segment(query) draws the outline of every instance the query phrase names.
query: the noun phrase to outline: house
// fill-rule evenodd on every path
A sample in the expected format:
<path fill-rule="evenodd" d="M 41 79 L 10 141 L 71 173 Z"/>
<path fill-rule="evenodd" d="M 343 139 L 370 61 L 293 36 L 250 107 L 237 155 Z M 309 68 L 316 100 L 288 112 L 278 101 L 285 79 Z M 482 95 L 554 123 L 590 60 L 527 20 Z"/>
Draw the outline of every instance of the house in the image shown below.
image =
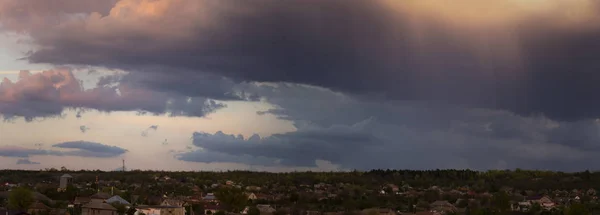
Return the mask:
<path fill-rule="evenodd" d="M 162 203 L 159 205 L 164 206 L 174 206 L 183 207 L 185 205 L 185 201 L 177 199 L 169 198 L 168 199 L 164 199 Z"/>
<path fill-rule="evenodd" d="M 124 205 L 131 205 L 131 203 L 130 203 L 121 197 L 117 195 L 114 196 L 109 198 L 110 199 L 105 200 L 107 204 L 108 203 L 111 204 L 116 203 Z"/>
<path fill-rule="evenodd" d="M 370 215 L 374 214 L 383 215 L 394 215 L 396 214 L 395 211 L 392 210 L 388 208 L 372 208 L 368 209 L 365 209 L 361 211 L 361 214 Z"/>
<path fill-rule="evenodd" d="M 245 195 L 247 195 L 249 200 L 256 200 L 257 198 L 257 196 L 253 193 L 248 193 Z"/>
<path fill-rule="evenodd" d="M 272 207 L 270 205 L 262 204 L 261 204 L 256 205 L 256 206 L 260 212 L 261 215 L 269 215 L 273 214 L 276 210 Z"/>
<path fill-rule="evenodd" d="M 92 201 L 86 204 L 81 207 L 82 208 L 81 215 L 117 215 L 117 209 L 115 208 L 111 205 L 105 202 L 98 199 L 92 199 Z"/>
<path fill-rule="evenodd" d="M 207 193 L 206 196 L 203 197 L 203 200 L 206 202 L 210 202 L 214 203 L 219 201 L 218 200 L 214 194 L 212 193 Z"/>
<path fill-rule="evenodd" d="M 447 201 L 436 201 L 432 203 L 431 202 L 430 207 L 431 211 L 435 213 L 437 212 L 441 213 L 456 212 L 457 210 L 457 208 L 452 204 Z"/>
<path fill-rule="evenodd" d="M 185 215 L 186 211 L 184 207 L 176 206 L 140 206 L 136 207 L 137 211 L 133 214 L 138 215 L 142 213 L 146 215 Z"/>
<path fill-rule="evenodd" d="M 30 206 L 27 212 L 30 214 L 37 214 L 49 212 L 51 208 L 43 203 L 38 201 L 36 202 Z"/>
<path fill-rule="evenodd" d="M 532 197 L 528 197 L 527 200 L 531 205 L 536 204 L 538 204 L 543 208 L 548 210 L 554 208 L 555 204 L 548 196 L 534 196 Z"/>

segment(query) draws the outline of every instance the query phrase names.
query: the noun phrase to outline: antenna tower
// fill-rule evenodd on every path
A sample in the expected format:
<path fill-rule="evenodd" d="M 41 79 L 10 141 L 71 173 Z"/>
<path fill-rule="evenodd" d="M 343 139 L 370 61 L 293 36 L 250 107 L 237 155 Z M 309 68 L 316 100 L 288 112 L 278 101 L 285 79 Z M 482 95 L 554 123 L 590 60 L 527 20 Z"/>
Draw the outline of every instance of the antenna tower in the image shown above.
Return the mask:
<path fill-rule="evenodd" d="M 126 171 L 125 166 L 125 161 L 123 158 L 122 162 L 123 164 L 122 171 L 125 172 Z"/>

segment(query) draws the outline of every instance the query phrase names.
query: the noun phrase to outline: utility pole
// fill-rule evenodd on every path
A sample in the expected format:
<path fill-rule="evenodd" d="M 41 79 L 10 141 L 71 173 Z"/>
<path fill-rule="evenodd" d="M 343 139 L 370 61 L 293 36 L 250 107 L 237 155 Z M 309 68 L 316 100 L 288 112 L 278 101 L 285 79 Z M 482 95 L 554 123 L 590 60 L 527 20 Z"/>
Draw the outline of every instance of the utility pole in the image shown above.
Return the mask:
<path fill-rule="evenodd" d="M 127 171 L 125 169 L 125 161 L 123 158 L 122 162 L 123 164 L 122 170 L 123 172 Z"/>

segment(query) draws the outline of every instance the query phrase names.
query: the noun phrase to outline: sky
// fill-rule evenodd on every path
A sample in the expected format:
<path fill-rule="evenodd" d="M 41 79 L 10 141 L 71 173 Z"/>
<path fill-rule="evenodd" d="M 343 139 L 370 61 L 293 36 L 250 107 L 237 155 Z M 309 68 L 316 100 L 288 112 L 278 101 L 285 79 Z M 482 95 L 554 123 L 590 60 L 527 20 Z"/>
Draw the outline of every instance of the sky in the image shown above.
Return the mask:
<path fill-rule="evenodd" d="M 292 0 L 219 1 L 199 0 L 0 0 L 0 169 L 36 169 L 53 168 L 118 170 L 125 159 L 126 169 L 178 170 L 335 171 L 381 169 L 528 169 L 570 171 L 595 170 L 600 163 L 600 112 L 600 60 L 600 2 L 593 0 L 508 0 L 498 1 L 462 0 L 445 1 L 433 0 L 312 1 Z"/>

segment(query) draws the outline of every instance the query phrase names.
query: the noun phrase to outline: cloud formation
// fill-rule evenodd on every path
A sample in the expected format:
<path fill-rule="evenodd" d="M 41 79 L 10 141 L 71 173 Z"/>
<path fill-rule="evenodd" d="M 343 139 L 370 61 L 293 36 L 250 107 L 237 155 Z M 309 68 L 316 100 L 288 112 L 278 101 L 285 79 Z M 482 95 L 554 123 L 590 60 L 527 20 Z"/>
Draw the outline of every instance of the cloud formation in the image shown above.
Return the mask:
<path fill-rule="evenodd" d="M 329 161 L 348 169 L 396 168 L 405 169 L 465 168 L 478 169 L 496 169 L 515 168 L 548 169 L 568 171 L 594 169 L 599 163 L 590 160 L 600 154 L 600 122 L 596 120 L 582 120 L 573 122 L 557 121 L 541 116 L 523 117 L 507 111 L 480 109 L 426 102 L 373 102 L 363 101 L 325 89 L 298 85 L 281 85 L 274 88 L 267 101 L 277 105 L 275 109 L 261 113 L 275 115 L 294 122 L 298 131 L 274 135 L 264 138 L 253 136 L 249 139 L 220 132 L 210 134 L 199 132 L 193 134 L 193 141 L 196 151 L 181 153 L 179 159 L 188 161 L 207 162 L 211 159 L 222 161 L 228 159 L 232 162 L 247 162 L 260 164 L 313 167 L 317 160 Z"/>
<path fill-rule="evenodd" d="M 90 129 L 86 126 L 84 125 L 83 125 L 79 127 L 81 132 L 84 133 L 88 130 Z"/>
<path fill-rule="evenodd" d="M 158 125 L 151 125 L 151 126 L 147 128 L 143 131 L 142 130 L 141 136 L 146 137 L 148 136 L 149 132 L 153 130 L 154 131 L 156 131 L 158 129 Z"/>
<path fill-rule="evenodd" d="M 126 153 L 128 150 L 115 146 L 111 146 L 99 143 L 94 142 L 82 141 L 73 141 L 71 142 L 66 142 L 55 144 L 54 143 L 53 147 L 67 149 L 72 149 L 72 151 L 65 152 L 65 155 L 87 157 L 114 157 Z"/>
<path fill-rule="evenodd" d="M 600 116 L 600 105 L 588 93 L 600 90 L 592 80 L 600 78 L 595 72 L 600 64 L 591 57 L 600 54 L 597 48 L 600 29 L 600 5 L 594 0 L 521 2 L 513 1 L 484 4 L 480 1 L 464 0 L 448 5 L 426 0 L 400 4 L 390 0 L 349 2 L 337 0 L 319 2 L 263 0 L 259 3 L 185 0 L 119 0 L 108 11 L 105 6 L 98 7 L 98 13 L 90 13 L 92 5 L 84 3 L 80 6 L 60 13 L 73 14 L 78 11 L 77 16 L 62 16 L 61 22 L 45 22 L 38 24 L 27 24 L 33 44 L 40 46 L 25 58 L 35 63 L 95 65 L 130 70 L 138 83 L 190 96 L 205 91 L 228 98 L 222 91 L 235 85 L 192 84 L 198 75 L 218 80 L 225 76 L 237 81 L 288 82 L 320 86 L 353 94 L 375 94 L 398 100 L 433 100 L 482 108 L 505 109 L 525 115 L 540 113 L 555 119 L 574 120 Z M 34 9 L 25 9 L 30 14 L 55 17 Z M 8 22 L 19 16 L 9 13 L 0 22 Z M 63 1 L 57 3 L 67 8 L 73 2 Z M 494 7 L 507 9 L 496 11 L 486 11 Z M 5 25 L 9 31 L 13 25 Z"/>
<path fill-rule="evenodd" d="M 155 114 L 166 114 L 172 116 L 203 116 L 225 106 L 224 104 L 202 97 L 190 97 L 154 91 L 149 89 L 132 86 L 128 84 L 101 86 L 88 90 L 84 90 L 80 83 L 69 69 L 58 69 L 32 74 L 27 71 L 21 71 L 18 82 L 13 82 L 6 78 L 0 83 L 0 112 L 5 118 L 18 117 L 24 117 L 28 122 L 37 117 L 48 117 L 60 115 L 65 108 L 86 108 L 109 112 L 114 111 L 134 111 L 147 112 Z"/>
<path fill-rule="evenodd" d="M 127 152 L 128 150 L 115 146 L 111 146 L 99 143 L 84 141 L 72 141 L 70 142 L 65 142 L 52 145 L 53 148 L 68 149 L 66 150 L 56 150 L 32 149 L 15 146 L 8 146 L 0 147 L 0 156 L 5 157 L 15 157 L 26 158 L 30 156 L 40 155 L 61 156 L 95 157 L 105 158 L 106 157 L 115 157 L 123 154 Z"/>
<path fill-rule="evenodd" d="M 30 160 L 26 158 L 24 159 L 18 159 L 16 163 L 18 165 L 35 165 L 40 164 L 40 162 L 30 161 Z"/>

